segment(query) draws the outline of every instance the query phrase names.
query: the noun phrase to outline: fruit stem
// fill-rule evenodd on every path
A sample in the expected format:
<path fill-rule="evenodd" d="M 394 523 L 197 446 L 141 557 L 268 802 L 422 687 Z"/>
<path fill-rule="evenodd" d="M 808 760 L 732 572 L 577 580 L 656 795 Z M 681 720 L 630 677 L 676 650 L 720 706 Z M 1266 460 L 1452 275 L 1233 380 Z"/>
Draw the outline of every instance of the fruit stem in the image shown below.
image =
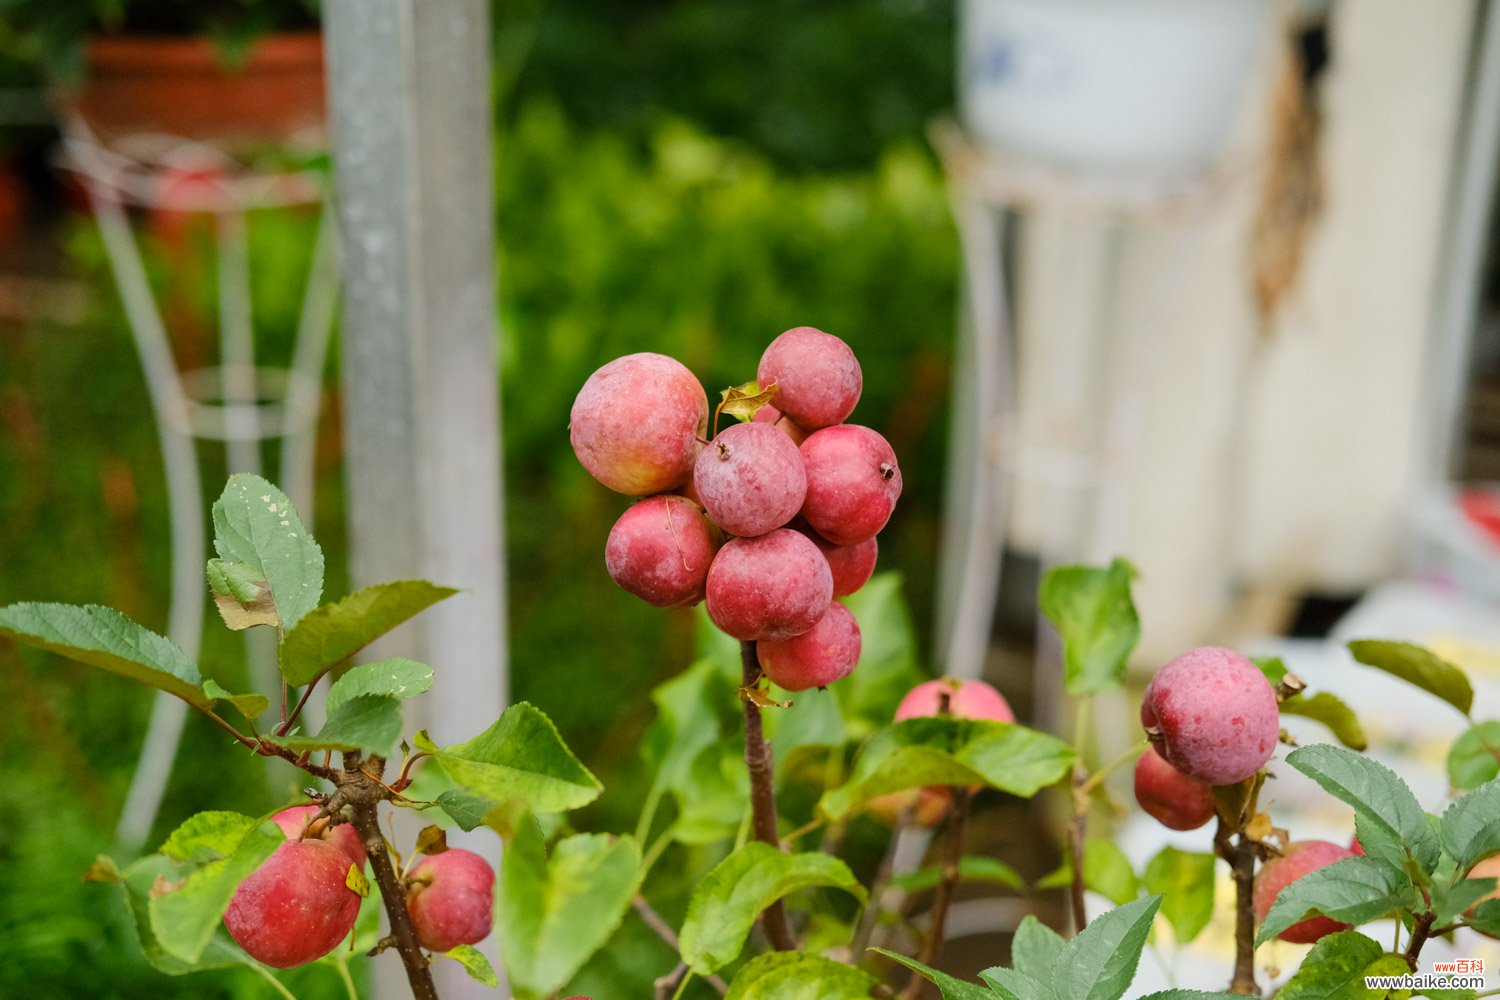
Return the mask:
<path fill-rule="evenodd" d="M 745 760 L 750 780 L 754 831 L 757 839 L 781 851 L 774 791 L 774 780 L 772 748 L 764 737 L 760 706 L 748 697 L 742 697 L 745 734 Z M 783 904 L 779 900 L 763 911 L 762 924 L 775 950 L 796 950 L 797 946 Z M 761 672 L 754 641 L 740 641 L 744 688 L 749 691 L 759 680 Z"/>
<path fill-rule="evenodd" d="M 351 822 L 360 835 L 371 864 L 396 948 L 402 959 L 415 1000 L 439 1000 L 428 960 L 417 943 L 407 910 L 405 888 L 392 863 L 389 846 L 380 828 L 376 805 L 387 795 L 387 788 L 370 774 L 383 774 L 385 761 L 377 756 L 364 757 L 357 753 L 345 753 L 344 758 L 345 769 L 339 780 L 339 790 L 350 802 Z"/>
<path fill-rule="evenodd" d="M 944 942 L 946 917 L 959 881 L 964 842 L 964 831 L 972 794 L 968 787 L 956 787 L 954 791 L 948 817 L 942 860 L 941 878 L 929 914 L 928 928 L 919 959 L 924 965 L 935 966 L 940 956 Z M 912 1000 L 920 995 L 926 981 L 920 974 L 914 973 L 900 997 Z"/>

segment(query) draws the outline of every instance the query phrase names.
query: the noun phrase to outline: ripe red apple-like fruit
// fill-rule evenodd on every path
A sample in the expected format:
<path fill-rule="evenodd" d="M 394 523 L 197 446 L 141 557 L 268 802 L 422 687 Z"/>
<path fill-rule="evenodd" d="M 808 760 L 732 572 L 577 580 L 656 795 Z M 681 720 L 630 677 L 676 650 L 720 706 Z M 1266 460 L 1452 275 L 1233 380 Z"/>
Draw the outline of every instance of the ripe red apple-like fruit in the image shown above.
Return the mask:
<path fill-rule="evenodd" d="M 858 591 L 871 578 L 878 559 L 878 540 L 873 537 L 851 545 L 838 545 L 822 537 L 800 517 L 788 526 L 806 535 L 815 544 L 828 560 L 833 577 L 835 597 L 847 596 Z"/>
<path fill-rule="evenodd" d="M 1216 814 L 1211 786 L 1186 776 L 1166 762 L 1153 747 L 1148 746 L 1135 765 L 1134 786 L 1136 799 L 1143 809 L 1169 829 L 1183 831 L 1196 829 L 1207 823 Z"/>
<path fill-rule="evenodd" d="M 754 423 L 764 423 L 773 425 L 787 435 L 795 445 L 800 445 L 806 438 L 807 432 L 772 404 L 763 404 L 755 413 L 752 419 Z"/>
<path fill-rule="evenodd" d="M 1279 710 L 1273 687 L 1257 667 L 1235 651 L 1217 647 L 1200 647 L 1177 656 L 1159 669 L 1147 687 L 1141 710 L 1142 724 L 1165 761 L 1189 777 L 1213 785 L 1230 785 L 1251 776 L 1271 758 L 1280 733 Z"/>
<path fill-rule="evenodd" d="M 570 415 L 570 441 L 577 457 L 590 474 L 608 488 L 629 495 L 645 495 L 671 490 L 690 478 L 699 440 L 706 433 L 708 414 L 706 393 L 691 372 L 677 360 L 653 352 L 623 356 L 602 366 L 588 378 L 575 399 Z"/>
<path fill-rule="evenodd" d="M 1252 900 L 1257 922 L 1263 921 L 1281 890 L 1304 875 L 1333 863 L 1353 856 L 1345 847 L 1325 841 L 1310 840 L 1290 843 L 1281 857 L 1267 861 L 1255 878 Z M 1319 915 L 1295 923 L 1278 935 L 1278 939 L 1293 943 L 1310 944 L 1331 933 L 1349 929 L 1350 925 Z"/>
<path fill-rule="evenodd" d="M 727 533 L 739 536 L 758 536 L 785 525 L 801 508 L 806 492 L 806 474 L 799 449 L 786 434 L 768 424 L 751 422 L 733 425 L 720 432 L 699 455 L 694 466 L 693 480 L 698 496 L 709 516 Z"/>
<path fill-rule="evenodd" d="M 852 350 L 839 338 L 811 327 L 797 327 L 781 334 L 767 347 L 758 366 L 757 379 L 760 386 L 777 385 L 776 406 L 805 430 L 811 431 L 843 422 L 855 408 L 862 390 L 862 372 Z"/>
<path fill-rule="evenodd" d="M 688 607 L 703 600 L 707 574 L 719 545 L 714 527 L 696 504 L 681 496 L 661 495 L 640 500 L 626 510 L 611 529 L 605 548 L 605 566 L 612 579 L 624 589 L 657 607 Z"/>
<path fill-rule="evenodd" d="M 293 806 L 274 814 L 271 818 L 283 832 L 288 840 L 315 839 L 326 841 L 341 849 L 361 871 L 367 859 L 358 833 L 351 824 L 330 825 L 328 818 L 313 821 L 319 810 L 318 805 Z"/>
<path fill-rule="evenodd" d="M 1481 860 L 1474 865 L 1467 874 L 1466 878 L 1493 878 L 1500 879 L 1500 855 L 1492 855 Z M 1466 912 L 1466 916 L 1473 916 L 1475 910 L 1480 905 L 1490 900 L 1500 899 L 1500 883 L 1496 888 L 1475 902 Z"/>
<path fill-rule="evenodd" d="M 418 943 L 425 949 L 444 953 L 462 944 L 475 944 L 489 935 L 492 926 L 494 899 L 494 871 L 483 857 L 465 849 L 451 848 L 438 854 L 424 857 L 407 875 L 407 907 Z"/>
<path fill-rule="evenodd" d="M 910 690 L 900 703 L 893 719 L 897 722 L 916 717 L 935 716 L 940 714 L 941 698 L 945 692 L 949 697 L 948 714 L 958 718 L 985 719 L 1002 722 L 1015 722 L 1015 716 L 1006 699 L 994 687 L 983 681 L 942 678 L 920 683 Z"/>
<path fill-rule="evenodd" d="M 288 968 L 316 960 L 334 949 L 353 928 L 362 898 L 346 884 L 353 865 L 345 851 L 321 839 L 282 842 L 268 859 L 239 885 L 222 920 L 233 939 L 254 959 L 275 968 Z"/>
<path fill-rule="evenodd" d="M 762 670 L 772 682 L 789 691 L 800 691 L 815 687 L 822 688 L 846 676 L 853 671 L 859 659 L 861 648 L 860 630 L 852 613 L 840 603 L 833 602 L 814 626 L 805 633 L 783 641 L 764 640 L 757 643 L 757 653 Z"/>
<path fill-rule="evenodd" d="M 801 446 L 807 479 L 807 494 L 801 511 L 804 518 L 821 536 L 837 544 L 852 545 L 875 536 L 886 524 L 902 491 L 902 478 L 893 449 L 877 431 L 859 425 L 841 424 L 813 432 Z"/>
<path fill-rule="evenodd" d="M 828 562 L 806 535 L 782 527 L 761 536 L 729 539 L 720 550 L 709 569 L 706 590 L 706 608 L 711 619 L 721 630 L 742 641 L 782 641 L 809 631 L 822 617 L 832 601 L 833 582 Z"/>
<path fill-rule="evenodd" d="M 895 824 L 909 804 L 913 804 L 912 825 L 929 829 L 937 825 L 947 813 L 952 799 L 952 793 L 950 787 L 938 785 L 890 793 L 871 799 L 864 806 L 871 816 L 888 825 Z"/>

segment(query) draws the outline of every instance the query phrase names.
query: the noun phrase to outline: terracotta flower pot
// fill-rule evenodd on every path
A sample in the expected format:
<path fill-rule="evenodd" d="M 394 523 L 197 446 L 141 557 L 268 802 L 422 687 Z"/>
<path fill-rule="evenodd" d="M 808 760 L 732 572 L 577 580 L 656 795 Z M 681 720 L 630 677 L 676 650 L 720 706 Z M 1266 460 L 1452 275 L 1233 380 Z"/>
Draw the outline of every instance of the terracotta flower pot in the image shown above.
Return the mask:
<path fill-rule="evenodd" d="M 324 74 L 321 34 L 313 32 L 269 36 L 254 43 L 242 65 L 227 67 L 215 42 L 204 38 L 125 36 L 93 39 L 87 47 L 87 80 L 81 89 L 60 96 L 65 107 L 81 115 L 99 137 L 107 142 L 138 133 L 165 133 L 193 140 L 220 143 L 282 141 L 295 139 L 322 140 L 326 126 Z"/>

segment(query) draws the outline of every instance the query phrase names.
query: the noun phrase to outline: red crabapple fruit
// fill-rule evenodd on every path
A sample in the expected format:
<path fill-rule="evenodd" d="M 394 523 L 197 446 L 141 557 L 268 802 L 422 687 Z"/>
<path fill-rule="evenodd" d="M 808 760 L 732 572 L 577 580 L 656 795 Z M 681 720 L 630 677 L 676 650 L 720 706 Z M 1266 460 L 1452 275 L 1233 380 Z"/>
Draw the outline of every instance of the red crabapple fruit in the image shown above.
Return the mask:
<path fill-rule="evenodd" d="M 1263 921 L 1279 893 L 1288 885 L 1307 874 L 1333 863 L 1354 856 L 1345 848 L 1327 841 L 1310 840 L 1290 843 L 1281 857 L 1267 861 L 1255 878 L 1252 900 L 1257 922 Z M 1293 943 L 1310 944 L 1329 934 L 1349 929 L 1350 925 L 1319 915 L 1295 923 L 1279 934 L 1278 939 Z"/>
<path fill-rule="evenodd" d="M 1142 809 L 1169 829 L 1183 831 L 1196 829 L 1207 823 L 1216 813 L 1211 786 L 1186 776 L 1166 762 L 1153 747 L 1148 747 L 1136 763 L 1134 775 L 1135 796 Z"/>
<path fill-rule="evenodd" d="M 407 875 L 407 908 L 418 943 L 424 948 L 436 952 L 446 952 L 460 945 L 478 943 L 490 934 L 494 901 L 494 871 L 483 857 L 468 850 L 451 848 L 438 854 L 424 857 Z"/>
<path fill-rule="evenodd" d="M 694 466 L 693 481 L 698 496 L 709 516 L 727 533 L 738 536 L 758 536 L 785 525 L 801 508 L 806 492 L 806 474 L 799 449 L 787 435 L 769 424 L 752 422 L 733 425 L 723 430 L 700 452 Z"/>
<path fill-rule="evenodd" d="M 811 434 L 800 448 L 806 469 L 807 492 L 801 514 L 817 532 L 838 545 L 852 545 L 873 537 L 885 526 L 902 491 L 902 479 L 896 457 L 888 442 L 877 431 L 858 425 L 842 424 L 823 428 Z"/>
<path fill-rule="evenodd" d="M 611 530 L 605 547 L 605 564 L 610 577 L 624 589 L 657 607 L 690 607 L 703 599 L 707 574 L 719 545 L 713 526 L 695 503 L 681 496 L 663 495 L 642 499 L 625 510 Z"/>
<path fill-rule="evenodd" d="M 313 819 L 319 811 L 319 805 L 302 805 L 282 810 L 271 817 L 289 840 L 316 839 L 332 843 L 346 854 L 355 865 L 362 869 L 367 858 L 358 832 L 349 824 L 331 825 L 326 817 L 320 820 Z M 311 822 L 313 828 L 307 829 Z"/>
<path fill-rule="evenodd" d="M 255 960 L 278 969 L 310 963 L 334 949 L 353 928 L 362 899 L 346 882 L 353 866 L 347 853 L 326 840 L 284 840 L 264 863 L 239 885 L 222 920 L 233 939 Z"/>
<path fill-rule="evenodd" d="M 772 404 L 764 404 L 754 413 L 753 422 L 770 424 L 776 427 L 788 436 L 795 445 L 800 445 L 806 438 L 807 432 Z"/>
<path fill-rule="evenodd" d="M 799 518 L 787 526 L 806 535 L 823 553 L 830 565 L 834 582 L 834 597 L 847 596 L 858 591 L 871 577 L 878 559 L 878 542 L 874 537 L 852 545 L 838 545 L 825 539 Z"/>
<path fill-rule="evenodd" d="M 708 406 L 705 392 L 693 374 L 678 361 L 660 354 L 638 353 L 621 357 L 602 366 L 587 379 L 572 407 L 569 426 L 572 448 L 585 469 L 605 486 L 628 495 L 646 495 L 670 490 L 690 478 L 699 440 L 707 429 Z"/>
<path fill-rule="evenodd" d="M 1500 855 L 1492 855 L 1477 862 L 1467 873 L 1467 878 L 1495 878 L 1500 879 Z M 1466 912 L 1466 916 L 1473 916 L 1475 910 L 1480 905 L 1490 900 L 1500 899 L 1500 883 L 1496 888 L 1475 902 Z M 1492 933 L 1486 936 L 1494 936 Z"/>
<path fill-rule="evenodd" d="M 764 673 L 773 683 L 788 691 L 800 691 L 815 687 L 822 688 L 850 674 L 859 660 L 861 648 L 860 630 L 852 613 L 840 603 L 833 602 L 814 626 L 805 633 L 783 641 L 764 640 L 757 643 L 758 659 Z"/>
<path fill-rule="evenodd" d="M 952 799 L 952 790 L 947 786 L 936 785 L 890 793 L 871 799 L 864 804 L 868 814 L 887 825 L 895 825 L 908 805 L 913 805 L 912 822 L 917 827 L 929 829 L 936 826 L 948 812 Z"/>
<path fill-rule="evenodd" d="M 810 630 L 827 610 L 832 599 L 832 574 L 827 561 L 808 537 L 784 527 L 756 537 L 730 539 L 724 544 L 710 567 L 706 587 L 706 606 L 709 616 L 719 628 L 740 641 L 761 640 L 783 641 Z"/>
<path fill-rule="evenodd" d="M 948 714 L 958 718 L 984 719 L 1002 722 L 1015 722 L 1015 716 L 1004 696 L 992 686 L 982 681 L 942 678 L 920 683 L 910 690 L 900 703 L 893 719 L 898 722 L 915 717 L 935 716 L 940 714 L 941 698 L 945 692 L 949 695 Z"/>
<path fill-rule="evenodd" d="M 1278 703 L 1271 684 L 1254 664 L 1236 652 L 1218 647 L 1200 647 L 1179 655 L 1160 668 L 1149 683 L 1141 710 L 1141 722 L 1164 760 L 1189 777 L 1213 785 L 1231 785 L 1251 776 L 1272 757 L 1280 732 Z"/>
<path fill-rule="evenodd" d="M 862 372 L 852 350 L 839 338 L 811 327 L 797 327 L 781 334 L 767 347 L 758 366 L 757 379 L 761 387 L 776 385 L 778 389 L 775 399 L 777 409 L 791 418 L 803 429 L 809 431 L 842 423 L 854 409 L 862 390 Z"/>

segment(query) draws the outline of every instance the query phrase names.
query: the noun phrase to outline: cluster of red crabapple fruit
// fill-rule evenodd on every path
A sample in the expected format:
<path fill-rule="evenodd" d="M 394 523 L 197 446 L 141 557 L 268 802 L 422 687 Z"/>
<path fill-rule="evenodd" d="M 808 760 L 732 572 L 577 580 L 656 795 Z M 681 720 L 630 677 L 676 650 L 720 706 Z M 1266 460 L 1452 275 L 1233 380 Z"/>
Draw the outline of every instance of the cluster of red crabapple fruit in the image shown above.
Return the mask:
<path fill-rule="evenodd" d="M 758 365 L 757 384 L 738 397 L 755 401 L 737 412 L 754 417 L 707 436 L 710 414 L 707 396 L 694 375 L 677 360 L 655 353 L 628 354 L 601 367 L 584 383 L 571 409 L 570 440 L 580 462 L 599 482 L 620 493 L 642 497 L 618 518 L 605 545 L 606 569 L 619 586 L 658 607 L 686 607 L 703 601 L 714 625 L 738 640 L 755 643 L 761 669 L 770 680 L 790 692 L 825 686 L 851 673 L 860 656 L 860 633 L 852 614 L 834 598 L 854 593 L 871 577 L 877 557 L 876 534 L 886 525 L 903 483 L 895 454 L 886 439 L 869 427 L 845 423 L 862 394 L 862 374 L 856 357 L 843 340 L 809 326 L 783 332 L 766 349 Z"/>

